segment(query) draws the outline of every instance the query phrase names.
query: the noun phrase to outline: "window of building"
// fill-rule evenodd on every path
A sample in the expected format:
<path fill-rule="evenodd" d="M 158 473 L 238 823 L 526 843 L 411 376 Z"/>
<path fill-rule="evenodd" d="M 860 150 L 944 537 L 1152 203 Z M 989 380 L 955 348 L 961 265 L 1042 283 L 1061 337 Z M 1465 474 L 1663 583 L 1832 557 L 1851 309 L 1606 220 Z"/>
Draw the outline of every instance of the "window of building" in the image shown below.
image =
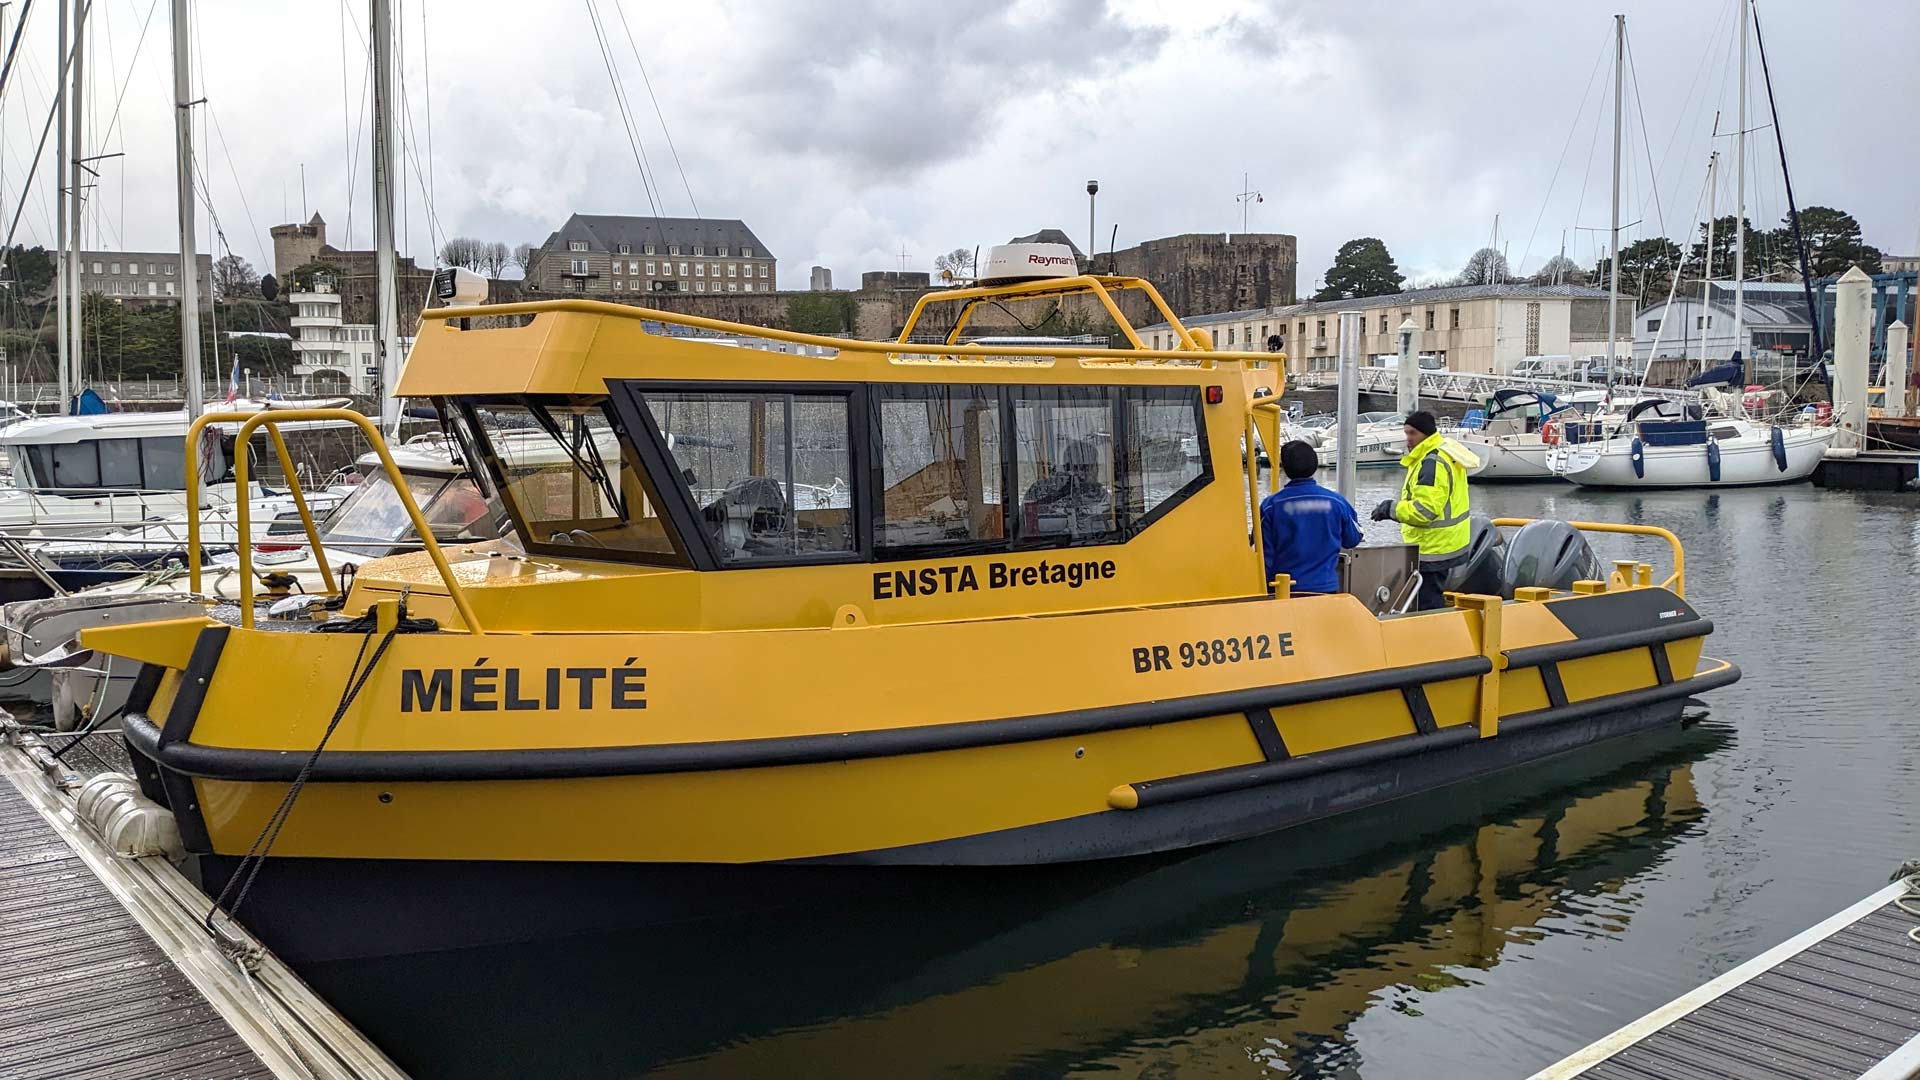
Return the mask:
<path fill-rule="evenodd" d="M 671 438 L 672 464 L 722 563 L 736 565 L 800 558 L 843 557 L 856 552 L 853 503 L 844 478 L 853 477 L 849 398 L 831 394 L 756 393 L 732 390 L 647 392 L 641 396 L 654 425 Z"/>
<path fill-rule="evenodd" d="M 1460 328 L 1460 310 L 1457 306 L 1450 308 L 1450 329 L 1457 330 Z"/>
<path fill-rule="evenodd" d="M 1383 334 L 1388 332 L 1388 317 L 1383 313 L 1379 319 L 1379 323 L 1378 332 Z"/>
<path fill-rule="evenodd" d="M 111 262 L 109 265 L 109 272 L 114 275 L 117 275 L 121 273 L 121 264 L 118 262 Z"/>
<path fill-rule="evenodd" d="M 706 283 L 703 281 L 695 281 L 695 291 L 703 293 L 706 291 Z"/>
<path fill-rule="evenodd" d="M 147 263 L 147 274 L 150 275 L 158 275 L 158 266 L 154 263 Z"/>
<path fill-rule="evenodd" d="M 737 264 L 729 263 L 726 266 L 726 273 L 729 278 L 737 277 L 737 272 L 738 268 Z"/>
<path fill-rule="evenodd" d="M 164 273 L 168 275 L 173 275 L 176 271 L 176 264 L 170 262 L 164 264 Z"/>
<path fill-rule="evenodd" d="M 585 278 L 581 277 L 570 277 L 566 279 L 570 284 L 571 291 L 580 292 L 584 291 Z"/>
<path fill-rule="evenodd" d="M 624 291 L 625 283 L 623 279 L 615 279 L 612 284 L 613 291 Z"/>
<path fill-rule="evenodd" d="M 1115 488 L 1115 464 L 1112 453 L 1113 407 L 1105 391 L 1060 387 L 1022 387 L 1013 393 L 1015 489 L 1019 496 L 1016 530 L 1020 538 L 1044 538 L 1077 543 L 1119 539 L 1119 506 Z"/>
<path fill-rule="evenodd" d="M 1649 332 L 1657 332 L 1660 328 L 1662 323 L 1661 319 L 1655 318 L 1647 320 L 1646 329 Z"/>
<path fill-rule="evenodd" d="M 1539 355 L 1540 349 L 1540 341 L 1541 305 L 1537 302 L 1529 302 L 1526 308 L 1525 347 L 1527 355 Z"/>
<path fill-rule="evenodd" d="M 1426 312 L 1425 327 L 1428 331 L 1434 330 L 1436 322 L 1436 313 L 1434 309 L 1429 308 Z"/>
<path fill-rule="evenodd" d="M 1298 337 L 1304 339 L 1306 335 L 1306 324 L 1303 320 L 1298 323 Z"/>
<path fill-rule="evenodd" d="M 571 274 L 578 276 L 585 276 L 588 272 L 588 260 L 584 258 L 576 258 L 571 260 Z"/>
<path fill-rule="evenodd" d="M 631 246 L 626 243 L 620 243 L 617 249 L 618 253 L 622 255 L 631 254 Z"/>
<path fill-rule="evenodd" d="M 165 283 L 165 292 L 167 296 L 172 296 L 176 295 L 175 285 L 172 281 Z"/>
<path fill-rule="evenodd" d="M 712 263 L 710 266 L 711 276 L 716 277 L 721 276 L 721 266 L 717 263 Z"/>
<path fill-rule="evenodd" d="M 881 489 L 875 501 L 874 540 L 881 549 L 1002 539 L 1006 534 L 1001 501 L 1000 416 L 997 391 L 989 387 L 879 385 L 874 386 L 881 435 L 875 446 L 881 460 Z"/>
<path fill-rule="evenodd" d="M 92 273 L 97 276 L 103 274 L 103 264 L 97 261 L 92 263 Z"/>
<path fill-rule="evenodd" d="M 1710 329 L 1712 324 L 1711 316 L 1696 316 L 1696 330 Z"/>
<path fill-rule="evenodd" d="M 670 245 L 669 254 L 673 256 L 679 256 L 681 253 L 681 247 L 678 245 Z"/>
<path fill-rule="evenodd" d="M 706 263 L 696 263 L 694 266 L 694 273 L 696 277 L 705 277 Z"/>
<path fill-rule="evenodd" d="M 158 295 L 158 282 L 150 280 L 146 282 L 146 295 L 152 297 Z"/>
<path fill-rule="evenodd" d="M 1226 344 L 1231 345 L 1235 344 L 1235 327 L 1227 327 Z"/>
<path fill-rule="evenodd" d="M 746 283 L 742 283 L 741 287 L 742 291 L 750 293 L 754 291 L 754 287 L 752 283 L 748 282 Z"/>
<path fill-rule="evenodd" d="M 651 256 L 656 254 L 656 249 L 654 244 L 649 243 L 644 245 L 643 252 L 646 255 Z"/>
<path fill-rule="evenodd" d="M 1324 339 L 1327 333 L 1327 323 L 1325 319 L 1320 319 L 1316 321 L 1316 337 Z"/>
<path fill-rule="evenodd" d="M 717 255 L 723 258 L 728 257 L 728 245 L 720 245 L 717 250 Z"/>
<path fill-rule="evenodd" d="M 754 254 L 753 248 L 743 246 L 741 249 L 741 256 L 744 258 L 752 258 Z"/>
<path fill-rule="evenodd" d="M 678 264 L 678 275 L 683 277 L 688 275 L 689 272 L 687 263 L 683 262 Z"/>
<path fill-rule="evenodd" d="M 737 292 L 737 282 L 727 282 L 727 292 Z"/>
<path fill-rule="evenodd" d="M 646 275 L 654 275 L 656 272 L 656 262 L 647 262 L 644 267 Z"/>
<path fill-rule="evenodd" d="M 576 240 L 568 242 L 568 247 L 569 251 L 574 252 L 584 252 L 588 250 L 588 246 L 585 241 Z"/>
<path fill-rule="evenodd" d="M 704 245 L 694 245 L 692 249 L 692 254 L 696 257 L 704 256 L 705 252 Z"/>
<path fill-rule="evenodd" d="M 759 277 L 764 278 L 769 277 L 769 265 L 762 263 L 759 267 Z"/>

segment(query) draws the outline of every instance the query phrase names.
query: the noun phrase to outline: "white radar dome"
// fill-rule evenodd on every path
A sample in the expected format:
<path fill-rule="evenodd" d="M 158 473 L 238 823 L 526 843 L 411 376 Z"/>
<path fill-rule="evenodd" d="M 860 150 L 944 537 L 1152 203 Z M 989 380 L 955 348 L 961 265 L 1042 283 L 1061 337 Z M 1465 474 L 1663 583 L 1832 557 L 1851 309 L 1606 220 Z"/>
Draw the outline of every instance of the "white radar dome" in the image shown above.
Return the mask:
<path fill-rule="evenodd" d="M 1071 248 L 1065 244 L 1043 243 L 1017 243 L 994 246 L 990 249 L 983 269 L 978 278 L 979 283 L 985 285 L 1007 284 L 1031 280 L 1072 277 L 1081 273 Z"/>

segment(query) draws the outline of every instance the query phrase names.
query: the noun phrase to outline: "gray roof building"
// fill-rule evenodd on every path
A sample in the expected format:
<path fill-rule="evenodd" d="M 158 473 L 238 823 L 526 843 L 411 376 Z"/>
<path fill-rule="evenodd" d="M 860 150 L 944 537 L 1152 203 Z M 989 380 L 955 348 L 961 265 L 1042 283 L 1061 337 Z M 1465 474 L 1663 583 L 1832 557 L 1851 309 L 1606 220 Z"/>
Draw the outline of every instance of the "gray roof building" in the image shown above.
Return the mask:
<path fill-rule="evenodd" d="M 658 292 L 737 293 L 771 292 L 776 290 L 775 259 L 749 227 L 737 219 L 678 218 L 630 215 L 592 215 L 575 213 L 534 252 L 526 271 L 528 291 L 613 296 Z"/>

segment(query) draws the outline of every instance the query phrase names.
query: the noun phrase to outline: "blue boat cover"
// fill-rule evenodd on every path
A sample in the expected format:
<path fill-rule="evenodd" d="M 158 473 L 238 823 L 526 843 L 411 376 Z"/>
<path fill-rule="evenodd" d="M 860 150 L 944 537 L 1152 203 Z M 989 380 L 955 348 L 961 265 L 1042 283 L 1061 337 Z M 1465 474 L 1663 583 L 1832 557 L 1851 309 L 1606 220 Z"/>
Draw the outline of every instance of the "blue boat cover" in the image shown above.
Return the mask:
<path fill-rule="evenodd" d="M 1639 437 L 1649 446 L 1682 446 L 1705 445 L 1708 440 L 1705 420 L 1662 420 L 1658 421 L 1643 421 L 1638 424 Z"/>
<path fill-rule="evenodd" d="M 108 413 L 110 410 L 102 398 L 90 387 L 75 396 L 70 405 L 70 415 L 95 415 Z"/>

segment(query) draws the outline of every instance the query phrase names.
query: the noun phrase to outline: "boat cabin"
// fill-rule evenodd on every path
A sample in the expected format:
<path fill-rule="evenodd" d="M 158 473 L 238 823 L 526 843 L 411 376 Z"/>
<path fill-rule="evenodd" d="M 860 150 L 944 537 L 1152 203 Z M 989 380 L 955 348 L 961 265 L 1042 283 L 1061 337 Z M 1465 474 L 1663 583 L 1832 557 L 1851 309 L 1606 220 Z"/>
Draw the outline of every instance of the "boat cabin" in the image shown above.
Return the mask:
<path fill-rule="evenodd" d="M 189 422 L 183 413 L 110 413 L 104 414 L 50 416 L 21 421 L 6 428 L 0 437 L 10 463 L 13 488 L 23 490 L 80 494 L 105 491 L 182 491 L 186 487 L 184 438 Z M 210 477 L 224 478 L 231 465 L 231 438 L 210 439 L 201 456 Z"/>
<path fill-rule="evenodd" d="M 401 395 L 435 398 L 501 493 L 519 551 L 486 544 L 454 552 L 456 560 L 502 562 L 466 592 L 490 627 L 541 618 L 518 587 L 513 608 L 484 583 L 552 584 L 555 604 L 591 594 L 591 609 L 569 608 L 567 624 L 729 627 L 899 621 L 1076 610 L 1264 594 L 1258 537 L 1248 533 L 1255 451 L 1277 431 L 1281 369 L 1269 353 L 1223 353 L 1181 330 L 1174 350 L 1148 350 L 1120 319 L 1128 347 L 952 345 L 979 303 L 1089 292 L 1112 306 L 1111 291 L 1141 288 L 1172 319 L 1144 280 L 1077 276 L 1058 281 L 945 290 L 921 301 L 958 307 L 940 344 L 884 343 L 815 338 L 585 300 L 432 311 L 398 388 Z M 726 347 L 662 330 L 677 322 L 816 345 L 829 355 L 792 355 Z M 404 558 L 362 568 L 355 589 L 433 592 L 438 579 L 426 560 Z"/>

